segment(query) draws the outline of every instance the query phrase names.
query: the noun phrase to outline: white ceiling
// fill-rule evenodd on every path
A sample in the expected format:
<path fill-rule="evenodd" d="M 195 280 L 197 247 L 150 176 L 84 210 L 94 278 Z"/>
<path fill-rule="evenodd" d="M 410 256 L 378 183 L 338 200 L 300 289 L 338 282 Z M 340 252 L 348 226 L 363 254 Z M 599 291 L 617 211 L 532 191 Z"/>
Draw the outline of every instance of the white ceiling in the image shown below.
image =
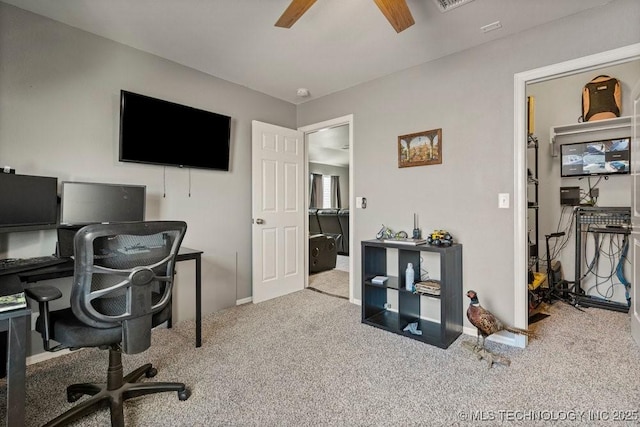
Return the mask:
<path fill-rule="evenodd" d="M 396 33 L 372 0 L 324 0 L 316 2 L 289 30 L 273 26 L 291 0 L 1 0 L 7 3 L 176 62 L 289 102 L 299 104 L 407 68 L 589 9 L 607 4 L 614 0 L 476 0 L 442 14 L 433 0 L 406 0 L 416 24 L 401 33 Z M 484 34 L 480 27 L 500 20 L 502 29 Z M 297 88 L 308 88 L 311 96 L 307 98 L 297 97 Z"/>
<path fill-rule="evenodd" d="M 307 150 L 309 162 L 318 163 L 341 167 L 349 167 L 349 155 L 350 151 L 349 140 L 349 125 L 342 125 L 335 127 L 329 128 L 307 134 L 308 150 Z"/>

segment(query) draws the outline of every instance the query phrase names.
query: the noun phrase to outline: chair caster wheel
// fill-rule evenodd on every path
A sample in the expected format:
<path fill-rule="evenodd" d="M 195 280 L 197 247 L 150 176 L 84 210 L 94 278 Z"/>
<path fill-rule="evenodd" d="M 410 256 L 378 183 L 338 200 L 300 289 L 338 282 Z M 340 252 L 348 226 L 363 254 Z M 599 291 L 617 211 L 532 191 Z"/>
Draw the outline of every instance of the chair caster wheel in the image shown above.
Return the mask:
<path fill-rule="evenodd" d="M 185 388 L 184 390 L 178 392 L 178 397 L 180 401 L 184 401 L 188 399 L 190 397 L 191 393 L 191 391 L 190 390 Z"/>
<path fill-rule="evenodd" d="M 158 372 L 156 368 L 152 367 L 150 367 L 145 373 L 145 374 L 147 378 L 151 378 L 156 376 Z"/>
<path fill-rule="evenodd" d="M 83 393 L 71 393 L 67 392 L 67 401 L 70 403 L 76 402 L 78 400 L 83 396 Z"/>

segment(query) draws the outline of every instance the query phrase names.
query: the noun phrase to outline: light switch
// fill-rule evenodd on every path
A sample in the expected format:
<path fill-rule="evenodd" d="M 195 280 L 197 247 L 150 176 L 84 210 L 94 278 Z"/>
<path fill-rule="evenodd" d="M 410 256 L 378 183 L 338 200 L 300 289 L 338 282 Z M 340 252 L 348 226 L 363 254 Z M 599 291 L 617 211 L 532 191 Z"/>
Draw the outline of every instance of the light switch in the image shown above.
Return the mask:
<path fill-rule="evenodd" d="M 505 209 L 509 208 L 509 193 L 499 193 L 499 208 Z"/>
<path fill-rule="evenodd" d="M 356 197 L 356 208 L 366 209 L 366 198 L 364 197 Z"/>

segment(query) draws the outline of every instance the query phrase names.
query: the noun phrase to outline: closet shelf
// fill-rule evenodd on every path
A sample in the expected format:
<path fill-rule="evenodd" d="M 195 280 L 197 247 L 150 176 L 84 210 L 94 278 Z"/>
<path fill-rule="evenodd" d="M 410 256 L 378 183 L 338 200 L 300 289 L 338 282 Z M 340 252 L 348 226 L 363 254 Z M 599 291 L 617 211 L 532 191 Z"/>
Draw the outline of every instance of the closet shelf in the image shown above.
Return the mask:
<path fill-rule="evenodd" d="M 551 142 L 552 144 L 557 136 L 581 134 L 582 133 L 588 133 L 618 129 L 626 129 L 631 130 L 631 117 L 629 116 L 615 118 L 596 121 L 576 123 L 575 124 L 561 125 L 552 127 L 550 134 Z"/>
<path fill-rule="evenodd" d="M 559 145 L 566 143 L 573 143 L 594 141 L 604 139 L 623 138 L 631 135 L 631 116 L 620 117 L 596 121 L 586 122 L 555 126 L 550 128 L 550 143 L 552 147 L 551 153 L 553 158 L 559 154 Z"/>

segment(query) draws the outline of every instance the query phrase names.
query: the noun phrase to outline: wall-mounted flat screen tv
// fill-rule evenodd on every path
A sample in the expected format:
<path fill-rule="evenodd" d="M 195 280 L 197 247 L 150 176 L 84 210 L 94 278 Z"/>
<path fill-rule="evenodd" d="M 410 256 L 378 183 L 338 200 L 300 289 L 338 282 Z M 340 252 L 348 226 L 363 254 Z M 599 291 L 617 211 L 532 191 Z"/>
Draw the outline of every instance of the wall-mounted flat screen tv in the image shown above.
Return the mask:
<path fill-rule="evenodd" d="M 630 137 L 614 139 L 567 144 L 561 145 L 561 177 L 575 177 L 599 175 L 629 174 L 630 170 Z"/>
<path fill-rule="evenodd" d="M 123 90 L 121 91 L 119 161 L 228 171 L 229 167 L 230 141 L 230 127 L 231 117 Z"/>
<path fill-rule="evenodd" d="M 3 203 L 0 207 L 0 231 L 5 232 L 27 230 L 27 229 L 52 228 L 57 224 L 58 212 L 58 195 L 57 178 L 51 177 L 24 175 L 0 173 L 0 199 Z"/>
<path fill-rule="evenodd" d="M 133 185 L 87 182 L 63 181 L 61 185 L 61 204 L 60 223 L 68 225 L 89 224 L 93 223 L 143 221 L 145 217 L 146 195 L 146 185 Z"/>

